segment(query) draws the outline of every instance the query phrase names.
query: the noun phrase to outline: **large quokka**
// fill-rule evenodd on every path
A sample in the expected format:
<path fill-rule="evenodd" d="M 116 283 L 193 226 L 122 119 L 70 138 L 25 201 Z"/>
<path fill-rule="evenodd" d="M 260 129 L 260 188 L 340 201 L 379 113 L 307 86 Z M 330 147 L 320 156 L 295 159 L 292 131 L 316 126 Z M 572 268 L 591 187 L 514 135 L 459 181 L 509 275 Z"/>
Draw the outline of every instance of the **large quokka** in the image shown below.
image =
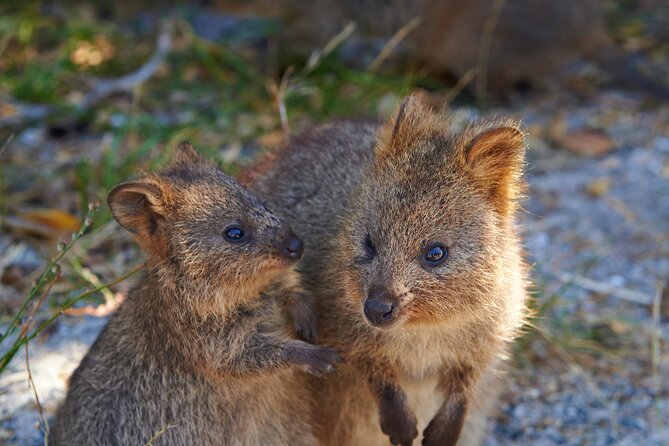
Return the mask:
<path fill-rule="evenodd" d="M 312 327 L 311 314 L 302 304 L 300 287 L 292 267 L 302 255 L 302 244 L 289 227 L 237 182 L 200 157 L 189 144 L 180 145 L 175 162 L 162 173 L 119 185 L 109 193 L 108 203 L 117 222 L 133 233 L 147 257 L 147 274 L 117 311 L 72 376 L 68 397 L 57 413 L 52 442 L 57 445 L 216 445 L 307 445 L 315 443 L 309 418 L 311 409 L 302 370 L 318 375 L 330 371 L 339 357 L 332 348 L 317 346 L 295 339 L 283 313 L 287 304 L 301 327 Z"/>
<path fill-rule="evenodd" d="M 430 110 L 421 94 L 406 98 L 396 115 L 383 127 L 368 123 L 342 122 L 322 126 L 294 141 L 251 187 L 303 235 L 307 249 L 302 267 L 306 289 L 319 298 L 322 341 L 339 349 L 346 362 L 335 376 L 314 384 L 314 397 L 318 402 L 319 441 L 327 445 L 359 445 L 416 444 L 433 445 L 477 445 L 485 433 L 485 418 L 500 386 L 495 382 L 510 343 L 519 332 L 526 315 L 527 270 L 514 221 L 524 165 L 525 138 L 515 121 L 499 118 L 470 121 Z"/>

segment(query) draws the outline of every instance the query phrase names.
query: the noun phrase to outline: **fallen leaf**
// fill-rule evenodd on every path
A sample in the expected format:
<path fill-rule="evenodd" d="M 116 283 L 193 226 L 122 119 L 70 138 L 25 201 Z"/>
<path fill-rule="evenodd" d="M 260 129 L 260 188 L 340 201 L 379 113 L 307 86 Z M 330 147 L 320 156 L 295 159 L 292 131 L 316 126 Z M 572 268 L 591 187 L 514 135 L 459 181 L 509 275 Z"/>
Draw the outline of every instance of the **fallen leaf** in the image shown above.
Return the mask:
<path fill-rule="evenodd" d="M 22 217 L 26 220 L 50 227 L 56 230 L 69 231 L 74 231 L 78 230 L 80 226 L 80 222 L 78 218 L 68 213 L 58 209 L 44 209 L 42 210 L 37 210 L 22 213 Z"/>
<path fill-rule="evenodd" d="M 594 130 L 579 130 L 564 135 L 560 138 L 556 138 L 556 143 L 575 154 L 594 157 L 602 155 L 612 150 L 615 146 L 613 140 L 602 131 Z"/>
<path fill-rule="evenodd" d="M 63 211 L 56 209 L 47 209 L 19 213 L 19 216 L 7 216 L 4 221 L 4 228 L 15 233 L 21 233 L 53 240 L 59 239 L 65 232 L 72 232 L 79 229 L 80 223 L 77 218 Z"/>

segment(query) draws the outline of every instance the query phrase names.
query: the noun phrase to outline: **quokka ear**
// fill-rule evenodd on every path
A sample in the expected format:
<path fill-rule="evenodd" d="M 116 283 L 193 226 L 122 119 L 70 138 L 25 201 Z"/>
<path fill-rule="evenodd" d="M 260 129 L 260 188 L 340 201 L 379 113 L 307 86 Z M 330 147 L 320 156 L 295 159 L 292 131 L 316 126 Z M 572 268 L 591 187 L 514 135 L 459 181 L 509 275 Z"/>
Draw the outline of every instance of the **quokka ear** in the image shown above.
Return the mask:
<path fill-rule="evenodd" d="M 483 188 L 499 213 L 505 215 L 515 210 L 515 201 L 522 190 L 522 183 L 521 179 L 524 167 L 525 139 L 523 132 L 517 127 L 511 126 L 504 126 L 487 130 L 476 136 L 466 147 L 463 154 L 463 161 L 468 170 L 472 173 L 479 186 Z"/>
<path fill-rule="evenodd" d="M 188 141 L 180 142 L 175 151 L 172 161 L 173 164 L 191 165 L 195 165 L 207 162 L 195 149 Z"/>
<path fill-rule="evenodd" d="M 107 201 L 113 216 L 120 225 L 129 231 L 138 235 L 151 236 L 156 230 L 158 225 L 158 221 L 165 212 L 163 193 L 158 186 L 143 182 L 126 182 L 117 186 L 109 193 Z"/>
<path fill-rule="evenodd" d="M 382 128 L 375 151 L 376 159 L 383 159 L 400 155 L 411 147 L 418 139 L 427 135 L 437 126 L 436 114 L 425 93 L 418 92 L 410 95 L 403 99 L 396 112 Z"/>

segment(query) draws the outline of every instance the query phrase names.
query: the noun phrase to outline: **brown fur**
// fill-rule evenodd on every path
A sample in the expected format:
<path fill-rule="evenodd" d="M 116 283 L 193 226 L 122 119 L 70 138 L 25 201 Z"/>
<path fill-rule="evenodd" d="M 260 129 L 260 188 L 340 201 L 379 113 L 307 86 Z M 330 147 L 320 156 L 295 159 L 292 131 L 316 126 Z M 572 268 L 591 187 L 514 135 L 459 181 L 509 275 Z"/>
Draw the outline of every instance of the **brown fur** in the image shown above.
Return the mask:
<path fill-rule="evenodd" d="M 294 141 L 263 178 L 251 187 L 305 237 L 305 261 L 300 265 L 308 291 L 319 298 L 323 341 L 340 349 L 346 361 L 337 375 L 314 384 L 314 397 L 318 402 L 319 440 L 324 445 L 355 445 L 418 444 L 420 440 L 429 445 L 478 444 L 484 434 L 486 415 L 495 401 L 496 379 L 510 342 L 516 337 L 526 315 L 526 270 L 514 221 L 524 161 L 524 138 L 516 122 L 496 117 L 471 122 L 455 114 L 432 112 L 420 94 L 407 99 L 394 119 L 383 126 L 347 122 L 325 125 Z M 378 296 L 394 303 L 393 320 L 379 329 L 364 316 L 365 302 Z M 426 267 L 423 258 L 427 246 L 438 240 L 449 248 L 449 258 L 439 267 Z M 366 248 L 368 237 L 374 248 Z"/>
<path fill-rule="evenodd" d="M 274 444 L 310 445 L 315 441 L 309 422 L 310 406 L 302 370 L 319 375 L 331 370 L 338 357 L 332 348 L 315 346 L 294 338 L 284 313 L 286 304 L 295 304 L 290 312 L 304 318 L 297 325 L 310 326 L 314 314 L 300 307 L 303 294 L 292 266 L 300 255 L 287 255 L 287 242 L 296 239 L 289 227 L 233 179 L 199 157 L 189 144 L 181 145 L 174 163 L 164 172 L 120 185 L 109 194 L 109 206 L 118 222 L 133 233 L 147 256 L 147 274 L 115 313 L 73 375 L 66 400 L 58 411 L 52 437 L 54 445 L 143 445 L 153 438 L 153 445 Z M 239 225 L 250 236 L 244 243 L 231 243 L 222 237 L 229 224 Z"/>

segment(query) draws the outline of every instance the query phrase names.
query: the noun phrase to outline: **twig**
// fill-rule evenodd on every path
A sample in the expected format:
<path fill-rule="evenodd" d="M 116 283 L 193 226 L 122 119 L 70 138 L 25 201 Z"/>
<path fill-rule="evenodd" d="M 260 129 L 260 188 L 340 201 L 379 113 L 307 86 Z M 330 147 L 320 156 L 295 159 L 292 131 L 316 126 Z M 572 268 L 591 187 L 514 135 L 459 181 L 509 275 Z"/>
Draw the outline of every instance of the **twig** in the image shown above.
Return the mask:
<path fill-rule="evenodd" d="M 130 92 L 153 76 L 170 52 L 172 47 L 172 22 L 166 21 L 163 25 L 157 41 L 157 47 L 155 52 L 147 62 L 137 70 L 131 73 L 116 79 L 102 79 L 96 80 L 93 84 L 93 91 L 88 93 L 79 108 L 89 108 L 99 101 L 113 94 L 126 92 Z"/>
<path fill-rule="evenodd" d="M 652 297 L 640 292 L 623 288 L 617 287 L 601 282 L 584 277 L 564 272 L 554 272 L 553 275 L 561 281 L 565 283 L 569 283 L 590 291 L 619 298 L 627 301 L 644 305 L 650 305 L 654 302 Z"/>
<path fill-rule="evenodd" d="M 352 35 L 356 28 L 355 23 L 351 22 L 344 27 L 342 31 L 335 36 L 320 50 L 313 51 L 308 60 L 303 70 L 305 74 L 311 73 L 320 63 L 324 59 L 329 55 L 340 45 Z"/>
<path fill-rule="evenodd" d="M 368 71 L 376 73 L 381 66 L 399 44 L 403 40 L 422 23 L 423 19 L 421 16 L 416 16 L 396 32 L 386 43 L 377 56 L 369 66 Z"/>
<path fill-rule="evenodd" d="M 20 336 L 25 336 L 32 328 L 31 324 L 33 320 L 35 315 L 39 309 L 42 305 L 46 298 L 57 281 L 62 277 L 62 273 L 59 270 L 54 279 L 47 285 L 38 301 L 34 304 L 32 309 L 21 329 Z"/>
<path fill-rule="evenodd" d="M 49 425 L 44 413 L 44 409 L 40 401 L 38 394 L 31 371 L 29 363 L 29 348 L 27 342 L 25 345 L 25 360 L 26 368 L 28 375 L 28 379 L 29 387 L 32 389 L 34 398 L 38 408 L 40 419 L 44 427 L 44 445 L 48 446 L 48 442 L 49 434 L 50 430 Z"/>
<path fill-rule="evenodd" d="M 652 314 L 653 328 L 651 332 L 651 371 L 653 378 L 657 377 L 658 367 L 660 359 L 661 353 L 660 339 L 661 333 L 661 325 L 660 327 L 661 317 L 660 310 L 664 291 L 663 287 L 660 283 L 657 287 L 652 306 Z"/>
<path fill-rule="evenodd" d="M 498 21 L 506 0 L 494 0 L 490 11 L 484 26 L 483 33 L 479 45 L 477 57 L 477 64 L 476 68 L 477 76 L 475 87 L 476 96 L 479 103 L 485 103 L 486 98 L 487 82 L 488 66 L 492 37 L 497 26 Z"/>
<path fill-rule="evenodd" d="M 163 25 L 157 41 L 157 47 L 155 52 L 145 64 L 135 71 L 119 78 L 113 79 L 95 79 L 90 81 L 91 89 L 80 103 L 76 104 L 72 113 L 76 118 L 101 101 L 114 94 L 130 92 L 153 76 L 172 49 L 172 23 L 167 20 Z M 52 116 L 62 111 L 62 107 L 31 104 L 24 104 L 13 101 L 9 103 L 17 110 L 12 116 L 0 117 L 0 128 L 17 126 L 27 122 L 43 120 Z"/>
<path fill-rule="evenodd" d="M 0 156 L 4 152 L 14 138 L 14 133 L 13 133 L 9 135 L 9 136 L 0 148 Z"/>

